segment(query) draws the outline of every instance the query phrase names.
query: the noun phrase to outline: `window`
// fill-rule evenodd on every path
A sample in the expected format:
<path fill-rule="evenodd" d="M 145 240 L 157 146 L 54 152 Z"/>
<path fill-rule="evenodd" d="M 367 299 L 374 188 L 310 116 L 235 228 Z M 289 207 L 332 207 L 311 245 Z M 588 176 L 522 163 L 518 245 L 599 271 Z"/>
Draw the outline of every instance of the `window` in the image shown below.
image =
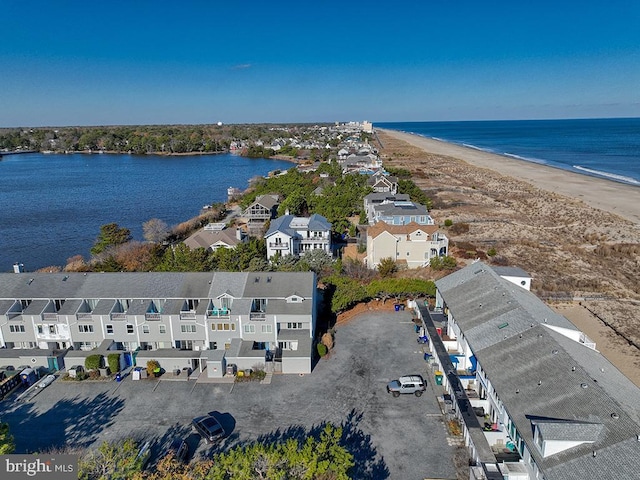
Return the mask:
<path fill-rule="evenodd" d="M 303 324 L 300 322 L 291 322 L 287 323 L 287 328 L 290 329 L 301 329 L 303 328 Z"/>
<path fill-rule="evenodd" d="M 166 325 L 162 324 L 160 324 L 159 327 L 159 333 L 164 334 L 166 333 Z"/>
<path fill-rule="evenodd" d="M 134 332 L 134 326 L 131 324 L 127 324 L 126 326 L 126 330 L 128 334 L 133 334 Z"/>
<path fill-rule="evenodd" d="M 255 333 L 255 325 L 249 324 L 248 324 L 244 326 L 244 332 L 247 333 Z"/>
<path fill-rule="evenodd" d="M 272 333 L 272 325 L 268 324 L 266 324 L 261 326 L 262 328 L 262 333 Z"/>
<path fill-rule="evenodd" d="M 210 344 L 209 345 L 211 350 L 217 350 L 217 342 L 210 342 Z"/>
<path fill-rule="evenodd" d="M 251 311 L 254 312 L 265 312 L 266 308 L 266 303 L 267 303 L 266 299 L 254 299 L 252 303 L 252 307 Z"/>
<path fill-rule="evenodd" d="M 106 326 L 105 324 L 106 329 L 106 333 L 108 334 L 112 334 L 114 333 L 113 329 L 113 325 L 111 324 L 107 324 Z"/>
<path fill-rule="evenodd" d="M 150 329 L 148 325 L 143 325 L 142 328 L 142 333 L 148 334 L 149 332 L 150 334 Z"/>
<path fill-rule="evenodd" d="M 222 331 L 235 331 L 236 327 L 235 324 L 231 323 L 219 323 L 215 324 L 211 324 L 211 328 L 214 332 L 215 330 Z"/>
<path fill-rule="evenodd" d="M 43 334 L 43 326 L 42 324 L 38 324 L 37 326 L 37 330 L 38 334 Z"/>
<path fill-rule="evenodd" d="M 80 324 L 78 325 L 80 333 L 93 333 L 93 325 L 85 324 Z"/>
<path fill-rule="evenodd" d="M 23 325 L 10 325 L 9 328 L 11 333 L 24 333 L 25 331 L 25 326 Z"/>
<path fill-rule="evenodd" d="M 196 331 L 196 325 L 181 325 L 181 332 L 184 333 L 195 333 Z"/>

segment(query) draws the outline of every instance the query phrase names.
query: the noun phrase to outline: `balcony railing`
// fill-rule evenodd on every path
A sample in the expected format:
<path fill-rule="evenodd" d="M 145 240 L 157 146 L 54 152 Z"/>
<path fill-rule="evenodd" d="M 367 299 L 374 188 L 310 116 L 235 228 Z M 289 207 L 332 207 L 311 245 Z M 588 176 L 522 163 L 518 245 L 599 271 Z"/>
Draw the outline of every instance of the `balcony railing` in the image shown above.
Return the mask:
<path fill-rule="evenodd" d="M 273 249 L 280 250 L 288 250 L 289 248 L 289 244 L 285 244 L 272 242 L 269 242 L 269 247 Z"/>
<path fill-rule="evenodd" d="M 77 313 L 77 319 L 86 321 L 87 320 L 93 320 L 93 317 L 91 313 Z"/>
<path fill-rule="evenodd" d="M 181 311 L 180 314 L 180 319 L 183 320 L 196 320 L 196 313 L 191 311 Z"/>
<path fill-rule="evenodd" d="M 206 312 L 208 318 L 228 318 L 230 314 L 230 310 L 226 308 L 221 308 L 223 309 L 217 309 L 207 310 L 207 314 Z"/>
<path fill-rule="evenodd" d="M 48 321 L 57 321 L 57 313 L 43 313 L 43 320 Z"/>
<path fill-rule="evenodd" d="M 266 313 L 262 312 L 251 312 L 249 317 L 250 321 L 265 321 L 266 319 Z"/>
<path fill-rule="evenodd" d="M 115 321 L 123 321 L 127 319 L 127 314 L 125 313 L 112 313 L 111 315 L 111 319 Z"/>
<path fill-rule="evenodd" d="M 146 313 L 145 315 L 145 319 L 148 321 L 160 321 L 161 319 L 161 314 L 159 313 Z"/>
<path fill-rule="evenodd" d="M 37 336 L 36 334 L 38 340 L 63 341 L 70 341 L 70 339 L 69 335 L 56 334 L 48 333 L 37 333 Z"/>

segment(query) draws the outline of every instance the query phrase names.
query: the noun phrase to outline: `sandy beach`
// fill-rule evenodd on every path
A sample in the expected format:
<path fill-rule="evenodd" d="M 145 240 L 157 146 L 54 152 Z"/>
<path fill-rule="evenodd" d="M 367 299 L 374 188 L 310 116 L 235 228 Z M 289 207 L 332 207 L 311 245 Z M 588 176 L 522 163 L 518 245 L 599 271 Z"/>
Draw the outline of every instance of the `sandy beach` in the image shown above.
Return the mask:
<path fill-rule="evenodd" d="M 396 131 L 385 130 L 386 133 L 433 154 L 454 157 L 479 167 L 488 168 L 509 176 L 526 181 L 538 188 L 582 200 L 592 207 L 616 214 L 635 223 L 640 223 L 640 188 L 630 185 L 580 174 L 540 164 L 511 158 L 415 135 Z"/>
<path fill-rule="evenodd" d="M 640 386 L 640 223 L 640 188 L 442 142 L 411 134 L 377 129 L 381 145 L 380 154 L 385 166 L 410 170 L 413 181 L 433 200 L 431 214 L 440 226 L 449 218 L 454 225 L 444 231 L 450 239 L 450 249 L 460 265 L 478 258 L 493 264 L 518 266 L 533 275 L 532 291 L 574 323 L 596 342 L 597 348 L 630 379 Z M 491 248 L 498 253 L 494 256 L 486 255 Z"/>

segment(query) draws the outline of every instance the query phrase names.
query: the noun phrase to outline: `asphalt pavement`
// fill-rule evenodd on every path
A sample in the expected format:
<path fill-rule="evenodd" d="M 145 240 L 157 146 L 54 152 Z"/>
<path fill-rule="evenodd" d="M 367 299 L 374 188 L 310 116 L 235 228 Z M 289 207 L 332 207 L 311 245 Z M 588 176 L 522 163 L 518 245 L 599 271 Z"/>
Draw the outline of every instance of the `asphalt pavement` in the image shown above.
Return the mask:
<path fill-rule="evenodd" d="M 18 403 L 9 398 L 0 403 L 1 420 L 9 423 L 19 453 L 43 451 L 53 447 L 95 447 L 103 441 L 114 441 L 128 437 L 152 441 L 153 458 L 158 458 L 176 435 L 186 438 L 193 458 L 205 457 L 213 452 L 249 442 L 305 437 L 318 431 L 327 422 L 343 427 L 345 445 L 355 457 L 356 463 L 352 473 L 354 479 L 456 479 L 453 457 L 455 447 L 449 445 L 446 428 L 436 397 L 441 394 L 423 358 L 422 346 L 417 341 L 410 310 L 397 312 L 372 311 L 363 314 L 337 329 L 334 350 L 318 362 L 312 373 L 307 375 L 274 375 L 269 385 L 257 382 L 235 383 L 203 383 L 150 379 L 134 381 L 129 377 L 120 382 L 110 381 L 75 382 L 57 380 L 31 401 Z M 219 446 L 206 445 L 189 427 L 193 417 L 212 412 L 227 430 L 227 437 Z M 405 395 L 395 398 L 386 392 L 386 383 L 401 376 L 414 373 L 422 374 L 428 381 L 427 391 L 420 397 Z"/>

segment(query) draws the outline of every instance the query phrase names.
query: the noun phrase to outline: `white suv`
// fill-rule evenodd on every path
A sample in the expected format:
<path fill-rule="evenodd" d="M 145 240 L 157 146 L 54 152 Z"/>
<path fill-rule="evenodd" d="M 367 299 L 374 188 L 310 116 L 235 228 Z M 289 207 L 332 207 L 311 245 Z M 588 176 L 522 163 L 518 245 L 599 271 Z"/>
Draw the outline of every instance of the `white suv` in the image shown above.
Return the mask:
<path fill-rule="evenodd" d="M 419 397 L 426 389 L 426 382 L 421 375 L 413 374 L 415 375 L 408 375 L 399 377 L 399 379 L 391 381 L 387 386 L 387 392 L 392 394 L 395 398 L 402 394 L 410 394 L 412 393 Z"/>

